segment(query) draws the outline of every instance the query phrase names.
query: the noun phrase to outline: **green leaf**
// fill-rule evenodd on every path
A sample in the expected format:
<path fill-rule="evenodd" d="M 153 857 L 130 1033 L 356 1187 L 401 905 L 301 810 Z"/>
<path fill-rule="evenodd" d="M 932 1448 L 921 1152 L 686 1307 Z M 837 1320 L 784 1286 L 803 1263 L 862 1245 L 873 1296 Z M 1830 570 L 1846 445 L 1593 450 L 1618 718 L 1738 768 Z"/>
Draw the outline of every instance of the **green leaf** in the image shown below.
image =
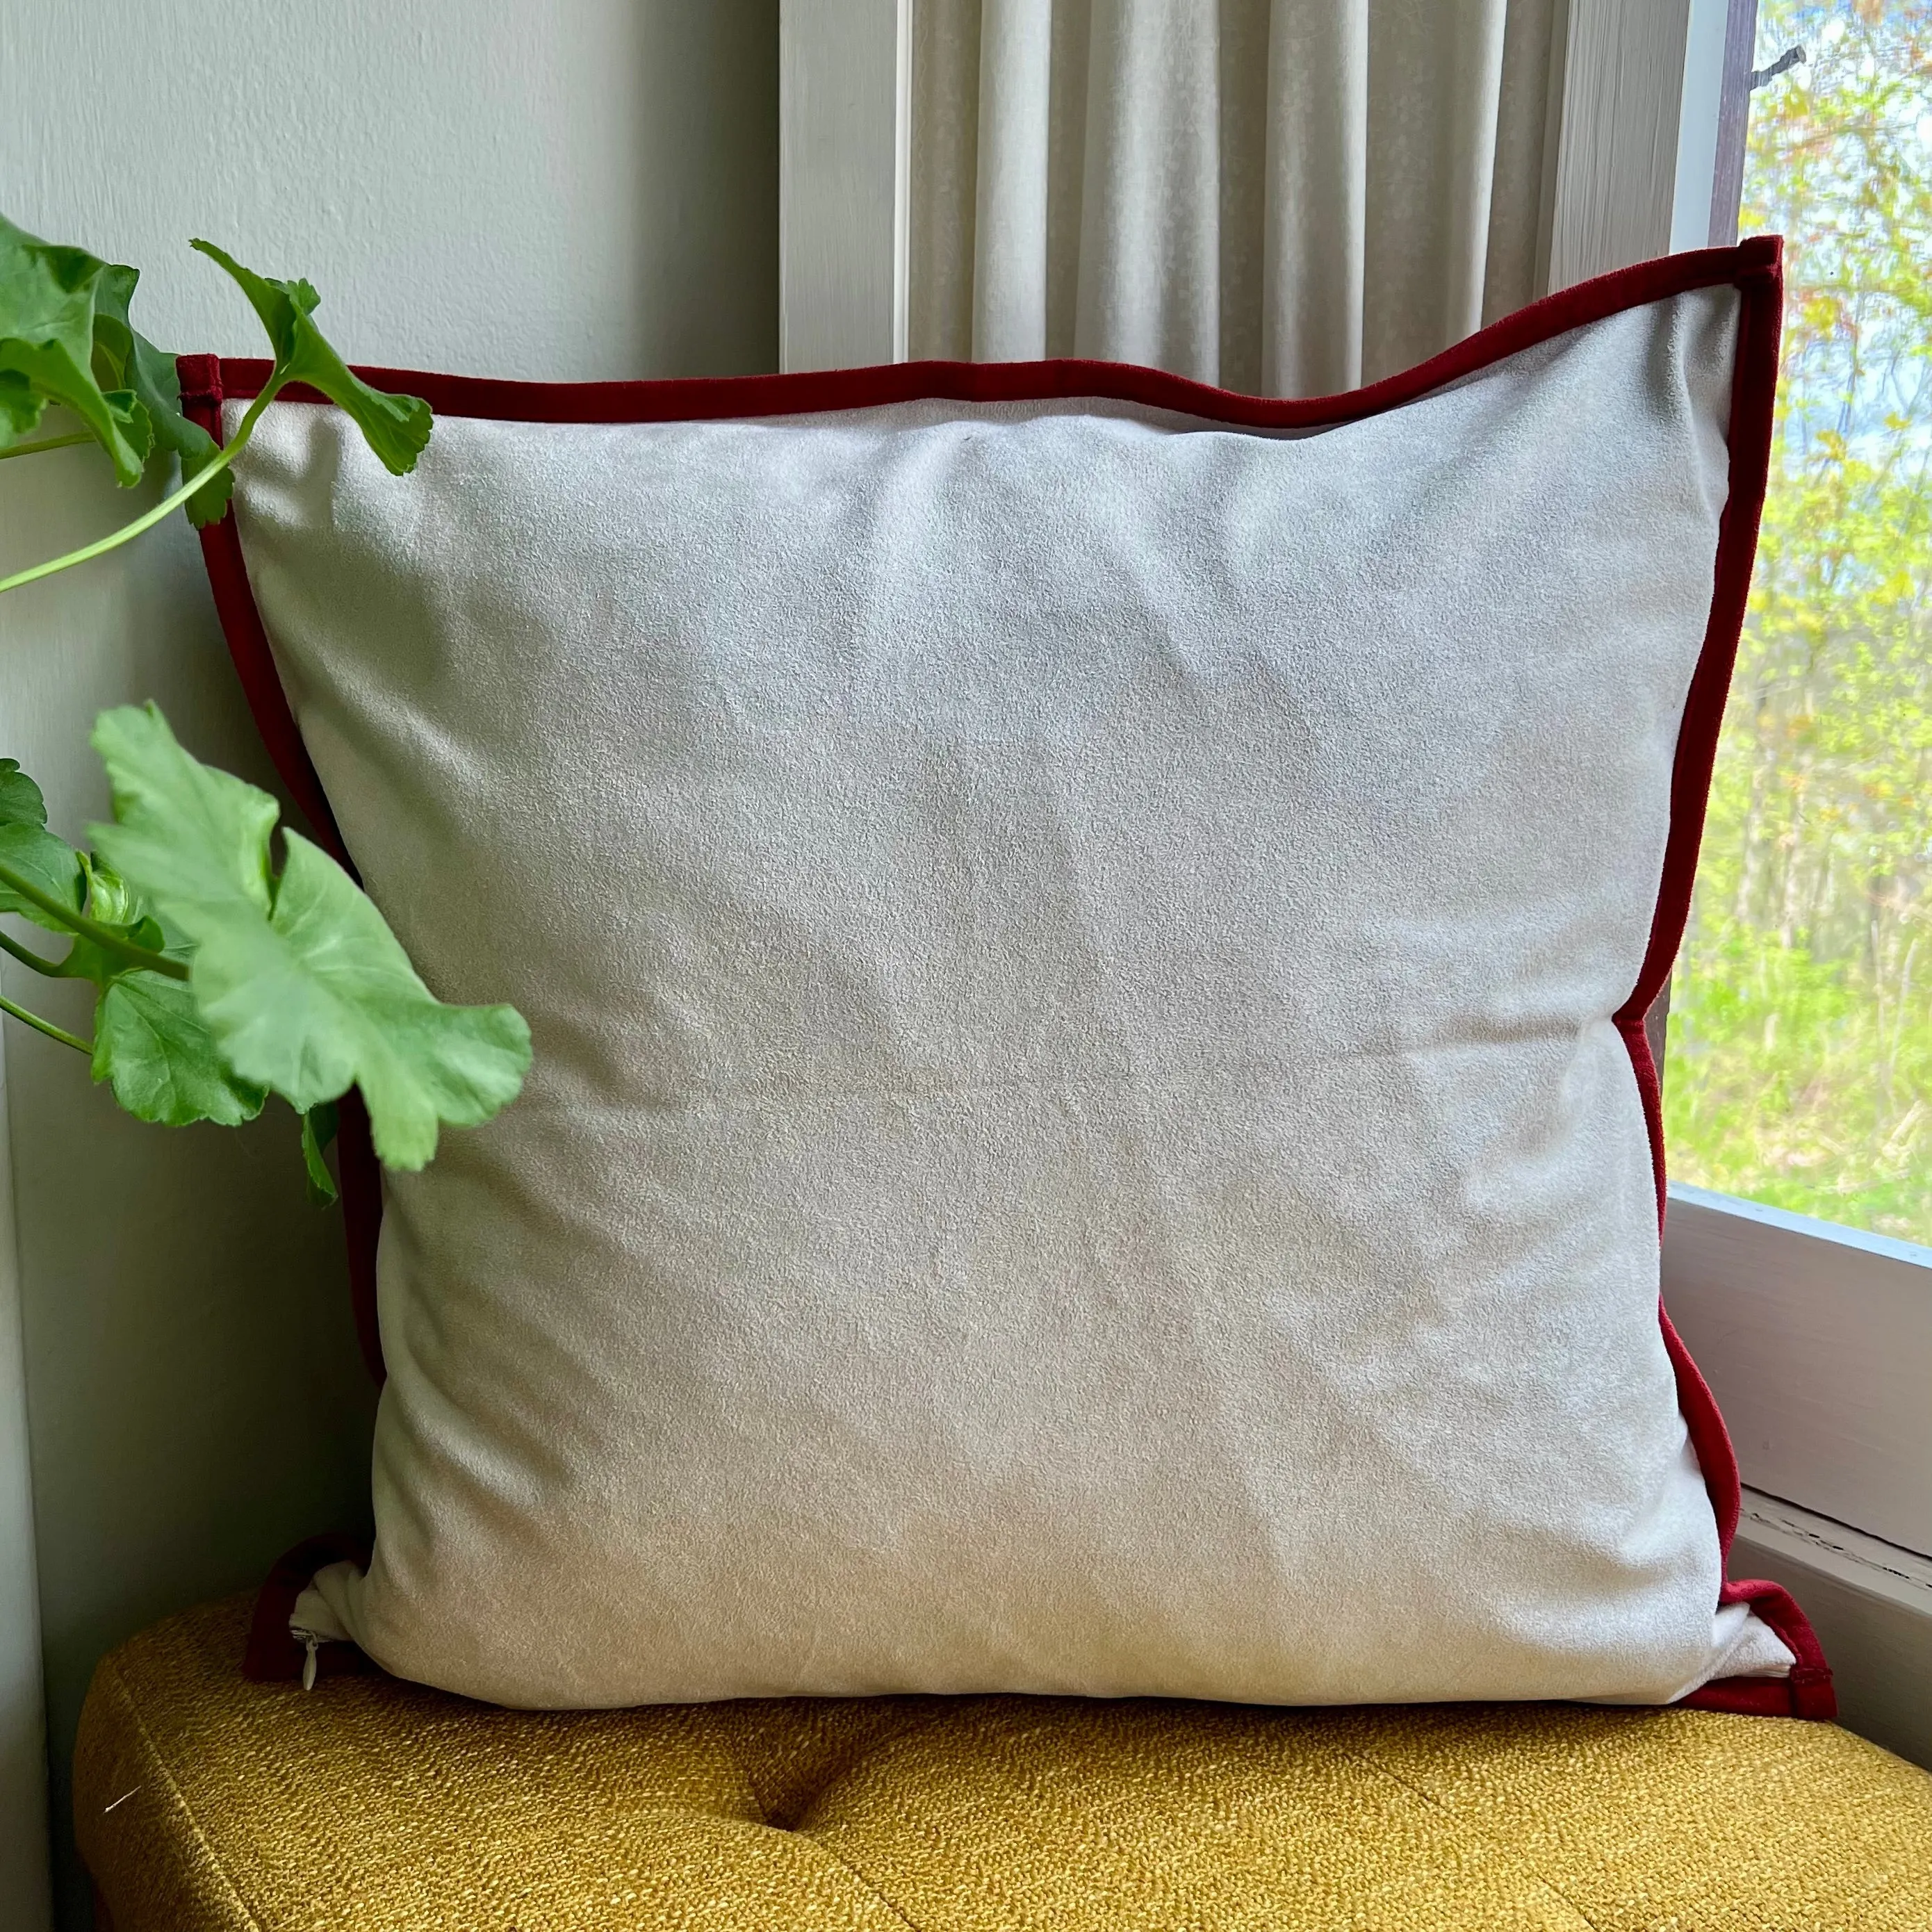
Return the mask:
<path fill-rule="evenodd" d="M 21 820 L 0 824 L 0 865 L 58 903 L 81 910 L 83 892 L 80 856 L 73 848 L 40 826 Z M 0 914 L 19 914 L 49 931 L 67 934 L 73 929 L 0 878 Z"/>
<path fill-rule="evenodd" d="M 530 1060 L 528 1028 L 513 1008 L 446 1006 L 428 992 L 375 907 L 334 862 L 298 834 L 284 830 L 287 862 L 278 881 L 270 879 L 268 844 L 277 809 L 266 794 L 201 764 L 181 748 L 153 706 L 104 712 L 92 738 L 110 772 L 118 823 L 92 829 L 102 856 L 193 945 L 190 986 L 224 1058 L 243 1079 L 278 1091 L 302 1112 L 359 1085 L 369 1110 L 377 1154 L 390 1167 L 415 1169 L 434 1156 L 440 1124 L 474 1124 L 491 1117 L 516 1096 Z"/>
<path fill-rule="evenodd" d="M 37 783 L 21 769 L 17 760 L 0 758 L 0 824 L 19 822 L 46 826 L 46 812 L 44 796 Z"/>
<path fill-rule="evenodd" d="M 278 949 L 248 946 L 214 953 L 205 940 L 196 956 L 195 978 L 212 1024 L 237 1066 L 275 1088 L 303 1108 L 358 1084 L 369 1109 L 377 1153 L 392 1168 L 418 1168 L 434 1156 L 440 1120 L 466 1126 L 490 1118 L 517 1096 L 530 1060 L 529 1029 L 514 1008 L 446 1006 L 430 995 L 376 908 L 333 860 L 298 834 L 284 830 L 288 860 L 279 885 L 272 926 Z"/>
<path fill-rule="evenodd" d="M 244 267 L 217 245 L 198 238 L 190 244 L 220 266 L 239 285 L 258 314 L 274 348 L 278 374 L 311 386 L 345 410 L 358 424 L 374 452 L 393 474 L 411 471 L 429 437 L 433 418 L 428 405 L 419 398 L 391 394 L 376 389 L 353 374 L 311 320 L 320 298 L 306 280 L 285 281 L 264 277 Z"/>
<path fill-rule="evenodd" d="M 0 216 L 0 448 L 33 431 L 50 402 L 63 404 L 76 414 L 112 459 L 121 485 L 134 484 L 157 454 L 178 458 L 184 484 L 215 460 L 219 448 L 212 435 L 182 413 L 175 358 L 133 328 L 129 310 L 140 273 L 128 265 L 107 262 L 80 248 L 45 243 Z M 224 467 L 187 502 L 190 520 L 198 526 L 219 519 L 232 491 L 232 478 Z"/>
<path fill-rule="evenodd" d="M 88 917 L 142 947 L 186 960 L 189 951 L 178 934 L 169 934 L 117 874 L 86 853 L 78 854 L 85 884 L 84 910 Z M 130 970 L 126 956 L 110 952 L 85 936 L 77 936 L 56 969 L 61 976 L 86 978 L 104 989 L 116 977 Z"/>
<path fill-rule="evenodd" d="M 92 829 L 96 845 L 115 873 L 171 919 L 190 941 L 200 942 L 202 928 L 250 914 L 265 922 L 273 902 L 268 842 L 280 811 L 273 797 L 229 773 L 202 764 L 181 748 L 158 710 L 152 705 L 104 711 L 98 719 L 92 742 L 108 769 L 117 824 Z"/>
<path fill-rule="evenodd" d="M 84 858 L 64 842 L 46 830 L 46 812 L 44 797 L 36 782 L 12 758 L 0 759 L 0 862 L 61 904 L 82 910 L 85 902 Z M 41 908 L 0 880 L 0 914 L 17 914 L 49 930 L 64 934 L 71 930 Z"/>
<path fill-rule="evenodd" d="M 35 428 L 48 402 L 62 403 L 77 416 L 112 460 L 118 482 L 126 487 L 140 481 L 154 447 L 154 427 L 146 408 L 130 388 L 104 387 L 94 373 L 96 313 L 105 278 L 134 275 L 76 248 L 47 244 L 0 216 L 0 443 L 10 442 Z"/>
<path fill-rule="evenodd" d="M 220 448 L 211 434 L 182 412 L 176 360 L 134 330 L 128 310 L 139 274 L 132 268 L 115 264 L 103 274 L 96 300 L 94 364 L 98 373 L 104 369 L 118 387 L 131 392 L 145 409 L 152 426 L 155 448 L 178 458 L 184 484 L 216 460 Z M 197 528 L 220 520 L 234 488 L 232 472 L 224 467 L 185 506 L 190 522 Z"/>
<path fill-rule="evenodd" d="M 0 367 L 0 449 L 29 434 L 38 425 L 44 413 L 46 400 L 21 370 Z"/>
<path fill-rule="evenodd" d="M 307 1172 L 308 1194 L 311 1204 L 322 1207 L 332 1204 L 338 1197 L 338 1186 L 324 1157 L 326 1148 L 337 1137 L 338 1113 L 337 1104 L 332 1101 L 320 1103 L 302 1114 L 302 1147 Z"/>
<path fill-rule="evenodd" d="M 255 1118 L 266 1102 L 266 1090 L 238 1077 L 224 1062 L 188 983 L 142 969 L 118 974 L 108 982 L 97 1010 L 92 1063 L 94 1079 L 110 1082 L 117 1101 L 127 1112 L 145 1120 L 174 1126 L 204 1120 L 230 1126 Z"/>

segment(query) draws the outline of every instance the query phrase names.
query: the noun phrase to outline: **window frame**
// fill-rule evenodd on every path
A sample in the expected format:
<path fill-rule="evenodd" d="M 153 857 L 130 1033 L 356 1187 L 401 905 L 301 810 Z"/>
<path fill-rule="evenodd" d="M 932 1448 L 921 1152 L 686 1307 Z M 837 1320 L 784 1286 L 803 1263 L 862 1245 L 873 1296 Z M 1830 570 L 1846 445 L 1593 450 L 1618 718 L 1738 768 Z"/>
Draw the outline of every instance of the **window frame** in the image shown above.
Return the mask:
<path fill-rule="evenodd" d="M 1671 1186 L 1663 1251 L 1663 1294 L 1673 1322 L 1724 1413 L 1745 1485 L 1924 1557 L 1932 1552 L 1932 1250 L 1687 1185 Z"/>
<path fill-rule="evenodd" d="M 779 368 L 784 372 L 870 365 L 908 359 L 914 0 L 781 0 L 779 12 Z"/>

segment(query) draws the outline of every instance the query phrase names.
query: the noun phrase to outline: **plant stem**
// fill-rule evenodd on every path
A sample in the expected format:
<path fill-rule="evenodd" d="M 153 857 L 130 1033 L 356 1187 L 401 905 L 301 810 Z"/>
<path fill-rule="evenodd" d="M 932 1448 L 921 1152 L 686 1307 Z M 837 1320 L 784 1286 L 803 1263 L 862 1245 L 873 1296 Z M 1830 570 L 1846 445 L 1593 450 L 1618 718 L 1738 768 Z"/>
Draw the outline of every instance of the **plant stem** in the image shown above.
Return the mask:
<path fill-rule="evenodd" d="M 92 1044 L 0 995 L 0 1011 L 13 1016 L 49 1037 L 92 1056 Z"/>
<path fill-rule="evenodd" d="M 94 440 L 90 432 L 81 431 L 27 443 L 14 445 L 0 449 L 0 460 L 92 442 Z"/>
<path fill-rule="evenodd" d="M 232 463 L 246 444 L 263 410 L 275 395 L 282 382 L 272 376 L 238 425 L 236 436 L 221 449 L 215 460 L 142 515 L 102 538 L 62 556 L 0 580 L 0 595 L 106 554 L 153 526 L 200 490 L 213 477 Z"/>
<path fill-rule="evenodd" d="M 37 972 L 49 976 L 61 976 L 58 963 L 46 958 L 14 940 L 3 931 L 0 931 L 0 949 Z"/>
<path fill-rule="evenodd" d="M 13 868 L 0 862 L 0 883 L 61 921 L 68 928 L 136 967 L 184 981 L 189 977 L 189 968 L 182 962 L 136 944 L 112 929 L 66 907 Z"/>

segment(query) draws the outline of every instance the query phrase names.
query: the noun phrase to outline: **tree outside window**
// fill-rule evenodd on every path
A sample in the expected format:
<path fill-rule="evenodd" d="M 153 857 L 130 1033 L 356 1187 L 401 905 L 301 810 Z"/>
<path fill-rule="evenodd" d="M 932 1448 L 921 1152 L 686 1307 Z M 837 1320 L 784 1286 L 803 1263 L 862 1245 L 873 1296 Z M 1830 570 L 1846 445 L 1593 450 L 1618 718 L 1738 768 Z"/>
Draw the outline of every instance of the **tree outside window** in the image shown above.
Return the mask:
<path fill-rule="evenodd" d="M 1664 1097 L 1674 1178 L 1919 1243 L 1932 1244 L 1932 10 L 1927 0 L 1762 0 L 1756 64 L 1802 44 L 1806 58 L 1754 94 L 1740 232 L 1781 232 L 1786 238 L 1787 301 L 1780 408 L 1759 565 L 1716 773 L 1690 930 L 1672 989 Z"/>

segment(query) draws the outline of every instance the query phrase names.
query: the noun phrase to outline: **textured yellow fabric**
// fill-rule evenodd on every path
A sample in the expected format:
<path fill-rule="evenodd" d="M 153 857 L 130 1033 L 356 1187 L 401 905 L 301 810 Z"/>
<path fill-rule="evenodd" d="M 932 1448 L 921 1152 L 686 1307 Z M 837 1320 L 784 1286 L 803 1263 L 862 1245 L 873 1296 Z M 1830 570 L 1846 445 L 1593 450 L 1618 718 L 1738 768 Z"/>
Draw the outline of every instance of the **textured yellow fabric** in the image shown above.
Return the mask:
<path fill-rule="evenodd" d="M 1932 1925 L 1932 1778 L 1838 1729 L 1786 1720 L 1536 1705 L 1292 1712 L 1228 1706 L 997 1697 L 740 1703 L 604 1713 L 531 1714 L 496 1710 L 376 1676 L 326 1678 L 313 1694 L 239 1678 L 247 1605 L 237 1599 L 159 1624 L 103 1663 L 83 1717 L 75 1784 L 80 1842 L 120 1932 L 1924 1932 Z"/>

